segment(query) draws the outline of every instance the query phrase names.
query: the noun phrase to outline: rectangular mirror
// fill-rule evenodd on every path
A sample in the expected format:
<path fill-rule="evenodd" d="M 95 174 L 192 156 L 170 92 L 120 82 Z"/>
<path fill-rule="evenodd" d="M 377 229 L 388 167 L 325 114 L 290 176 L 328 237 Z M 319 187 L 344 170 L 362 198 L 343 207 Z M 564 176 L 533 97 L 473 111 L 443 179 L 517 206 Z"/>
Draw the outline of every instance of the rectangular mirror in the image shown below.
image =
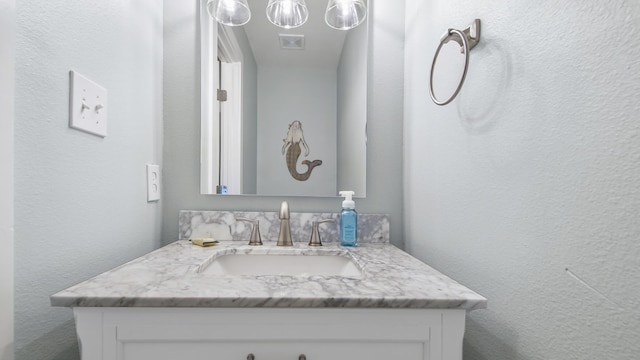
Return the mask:
<path fill-rule="evenodd" d="M 306 1 L 310 16 L 305 24 L 297 28 L 287 30 L 271 24 L 264 15 L 268 0 L 248 0 L 253 16 L 247 25 L 236 27 L 220 25 L 206 12 L 206 0 L 200 1 L 201 46 L 201 194 L 308 196 L 335 197 L 339 190 L 353 190 L 358 198 L 366 196 L 366 155 L 368 20 L 353 29 L 346 31 L 332 29 L 323 21 L 327 2 L 318 0 Z"/>

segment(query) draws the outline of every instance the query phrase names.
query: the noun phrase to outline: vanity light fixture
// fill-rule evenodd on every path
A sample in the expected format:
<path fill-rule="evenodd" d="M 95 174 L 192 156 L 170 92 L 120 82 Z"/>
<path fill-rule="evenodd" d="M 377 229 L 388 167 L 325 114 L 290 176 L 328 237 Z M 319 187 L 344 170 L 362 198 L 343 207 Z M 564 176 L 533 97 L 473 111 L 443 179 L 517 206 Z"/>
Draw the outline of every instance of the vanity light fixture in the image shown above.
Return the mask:
<path fill-rule="evenodd" d="M 340 30 L 348 30 L 357 26 L 365 20 L 367 11 L 364 0 L 329 0 L 325 16 L 326 24 L 333 28 Z"/>
<path fill-rule="evenodd" d="M 365 0 L 329 0 L 325 15 L 325 22 L 332 28 L 340 30 L 348 30 L 357 26 L 365 20 L 367 11 Z M 307 20 L 309 15 L 305 0 L 269 0 L 266 10 L 266 14 L 269 21 L 275 25 L 285 29 L 289 29 L 298 27 L 304 24 Z M 221 24 L 231 26 L 240 26 L 245 24 L 251 19 L 251 13 L 248 5 L 247 0 L 208 0 L 207 7 L 209 14 Z"/>
<path fill-rule="evenodd" d="M 251 17 L 251 12 L 248 5 L 247 0 L 209 0 L 207 3 L 207 9 L 210 15 L 223 25 L 234 26 L 239 26 L 247 24 Z"/>
<path fill-rule="evenodd" d="M 308 10 L 304 0 L 270 0 L 266 9 L 266 14 L 269 21 L 275 25 L 287 29 L 295 28 L 304 24 L 308 18 Z"/>

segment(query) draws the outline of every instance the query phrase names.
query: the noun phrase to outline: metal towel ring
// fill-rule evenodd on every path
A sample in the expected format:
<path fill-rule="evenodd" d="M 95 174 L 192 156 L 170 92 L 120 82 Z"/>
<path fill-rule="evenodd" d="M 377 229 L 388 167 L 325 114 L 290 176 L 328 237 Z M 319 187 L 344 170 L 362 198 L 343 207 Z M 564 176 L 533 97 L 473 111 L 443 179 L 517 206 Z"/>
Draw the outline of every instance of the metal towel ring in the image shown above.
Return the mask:
<path fill-rule="evenodd" d="M 446 34 L 442 37 L 439 45 L 434 55 L 431 67 L 429 89 L 431 98 L 436 105 L 442 106 L 451 102 L 458 94 L 461 89 L 466 77 L 469 63 L 469 52 L 476 46 L 480 39 L 480 20 L 476 18 L 472 24 L 471 24 L 463 31 L 455 29 L 449 29 Z M 443 45 L 452 40 L 455 41 L 461 46 L 461 53 L 465 54 L 464 70 L 460 81 L 455 91 L 450 98 L 444 101 L 441 101 L 436 98 L 433 89 L 433 79 L 435 64 L 440 51 Z"/>

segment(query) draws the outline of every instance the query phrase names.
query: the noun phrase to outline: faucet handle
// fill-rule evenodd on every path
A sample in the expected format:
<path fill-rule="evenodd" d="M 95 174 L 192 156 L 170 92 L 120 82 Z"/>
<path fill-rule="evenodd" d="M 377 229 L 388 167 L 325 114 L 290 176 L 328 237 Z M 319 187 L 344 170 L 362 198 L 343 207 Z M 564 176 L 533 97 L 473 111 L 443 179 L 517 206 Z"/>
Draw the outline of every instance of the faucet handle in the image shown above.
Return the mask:
<path fill-rule="evenodd" d="M 335 219 L 323 219 L 325 220 L 314 221 L 312 224 L 312 232 L 310 240 L 308 245 L 311 246 L 322 246 L 322 244 L 318 228 L 318 225 L 322 223 L 333 222 L 335 222 Z"/>
<path fill-rule="evenodd" d="M 250 238 L 249 244 L 247 245 L 263 245 L 261 239 L 261 237 L 259 229 L 259 220 L 247 218 L 245 217 L 236 217 L 235 220 L 237 221 L 241 221 L 248 222 L 252 224 L 252 228 Z"/>

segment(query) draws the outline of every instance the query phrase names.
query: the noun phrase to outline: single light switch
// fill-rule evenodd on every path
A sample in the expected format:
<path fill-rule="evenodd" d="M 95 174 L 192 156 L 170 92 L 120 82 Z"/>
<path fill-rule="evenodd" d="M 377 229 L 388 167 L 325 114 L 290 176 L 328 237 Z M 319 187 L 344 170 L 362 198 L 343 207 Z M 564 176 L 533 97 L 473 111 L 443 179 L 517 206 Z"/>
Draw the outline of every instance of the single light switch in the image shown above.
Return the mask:
<path fill-rule="evenodd" d="M 99 85 L 78 73 L 72 70 L 70 73 L 70 98 L 69 121 L 69 126 L 82 131 L 103 137 L 107 137 L 107 90 Z"/>
<path fill-rule="evenodd" d="M 146 165 L 147 171 L 147 201 L 151 202 L 160 200 L 160 165 L 148 164 Z"/>

